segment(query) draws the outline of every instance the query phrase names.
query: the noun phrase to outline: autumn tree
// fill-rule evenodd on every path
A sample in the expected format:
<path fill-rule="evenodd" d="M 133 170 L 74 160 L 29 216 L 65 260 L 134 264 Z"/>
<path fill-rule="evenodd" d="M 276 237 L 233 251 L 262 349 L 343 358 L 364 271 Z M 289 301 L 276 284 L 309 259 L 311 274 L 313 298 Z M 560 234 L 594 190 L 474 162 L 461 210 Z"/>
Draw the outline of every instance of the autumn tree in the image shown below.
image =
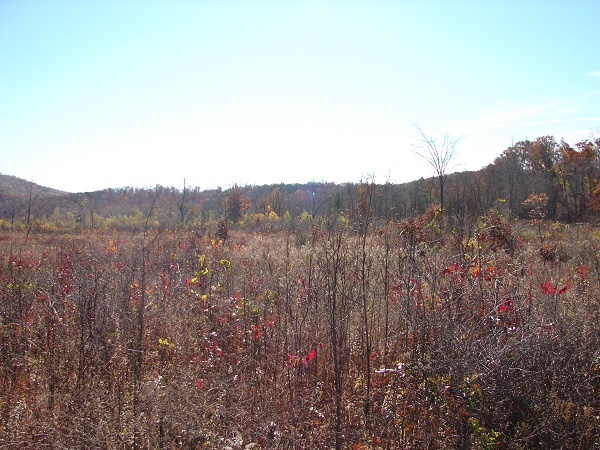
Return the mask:
<path fill-rule="evenodd" d="M 553 136 L 538 137 L 535 141 L 528 143 L 525 148 L 525 154 L 526 167 L 532 171 L 536 183 L 535 190 L 544 192 L 548 197 L 548 217 L 554 217 L 556 213 L 557 187 L 557 169 L 556 164 L 558 160 L 558 145 Z"/>
<path fill-rule="evenodd" d="M 569 208 L 567 208 L 568 213 L 573 212 L 577 218 L 581 217 L 587 213 L 591 201 L 595 190 L 598 184 L 598 171 L 595 165 L 596 159 L 594 144 L 588 140 L 576 143 L 576 150 L 564 142 L 562 142 L 560 148 L 560 173 L 563 185 L 566 190 L 565 194 L 570 196 L 572 200 Z M 570 213 L 568 216 L 570 220 Z"/>
<path fill-rule="evenodd" d="M 507 202 L 510 211 L 518 214 L 527 195 L 525 189 L 526 189 L 525 148 L 529 145 L 527 141 L 521 141 L 503 151 L 501 155 L 495 159 L 491 171 L 495 182 L 500 188 L 500 192 Z"/>
<path fill-rule="evenodd" d="M 244 196 L 242 188 L 235 184 L 227 191 L 225 196 L 226 214 L 227 219 L 233 223 L 237 223 L 242 218 L 244 213 L 250 207 L 250 202 L 248 198 Z"/>

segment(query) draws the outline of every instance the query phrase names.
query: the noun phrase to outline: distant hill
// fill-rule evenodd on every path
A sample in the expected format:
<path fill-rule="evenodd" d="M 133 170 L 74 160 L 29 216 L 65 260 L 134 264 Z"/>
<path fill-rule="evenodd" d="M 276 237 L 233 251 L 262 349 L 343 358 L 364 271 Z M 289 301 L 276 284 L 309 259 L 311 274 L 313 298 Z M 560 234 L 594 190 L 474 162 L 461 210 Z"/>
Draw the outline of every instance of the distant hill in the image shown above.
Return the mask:
<path fill-rule="evenodd" d="M 0 174 L 0 218 L 10 219 L 11 223 L 16 218 L 26 216 L 28 210 L 33 216 L 45 215 L 49 213 L 55 205 L 57 200 L 59 201 L 69 195 L 68 193 L 51 188 L 39 185 L 33 182 L 22 179 L 15 176 Z"/>
<path fill-rule="evenodd" d="M 68 194 L 66 192 L 39 185 L 30 181 L 10 175 L 0 174 L 0 195 L 4 195 L 4 197 L 9 197 L 13 196 L 18 197 L 27 197 L 29 194 L 28 189 L 36 193 L 40 193 L 45 196 L 55 196 Z"/>

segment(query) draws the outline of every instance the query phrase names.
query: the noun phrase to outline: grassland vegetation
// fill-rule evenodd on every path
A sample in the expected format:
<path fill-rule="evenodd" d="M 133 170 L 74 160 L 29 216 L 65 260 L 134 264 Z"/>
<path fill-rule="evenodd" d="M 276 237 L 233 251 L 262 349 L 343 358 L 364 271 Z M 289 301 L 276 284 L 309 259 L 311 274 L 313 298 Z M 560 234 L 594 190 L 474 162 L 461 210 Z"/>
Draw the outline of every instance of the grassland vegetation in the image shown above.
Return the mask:
<path fill-rule="evenodd" d="M 138 230 L 93 229 L 4 231 L 0 236 L 0 442 L 3 448 L 290 448 L 392 449 L 397 448 L 593 448 L 600 443 L 600 231 L 589 224 L 567 225 L 536 217 L 534 221 L 514 220 L 494 208 L 473 220 L 468 232 L 460 232 L 433 207 L 414 217 L 398 220 L 380 220 L 368 214 L 373 197 L 367 183 L 358 198 L 356 216 L 338 215 L 267 226 L 229 222 L 226 232 L 218 219 L 202 228 L 154 228 L 151 214 Z"/>

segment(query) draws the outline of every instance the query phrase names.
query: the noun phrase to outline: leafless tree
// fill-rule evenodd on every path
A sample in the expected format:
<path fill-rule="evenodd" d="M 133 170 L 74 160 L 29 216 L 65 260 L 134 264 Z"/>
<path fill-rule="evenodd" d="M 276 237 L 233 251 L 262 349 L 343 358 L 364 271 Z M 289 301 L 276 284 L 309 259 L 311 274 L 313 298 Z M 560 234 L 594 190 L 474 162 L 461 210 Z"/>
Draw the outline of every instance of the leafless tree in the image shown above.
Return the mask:
<path fill-rule="evenodd" d="M 38 200 L 42 194 L 41 186 L 36 185 L 33 181 L 28 181 L 30 182 L 25 182 L 25 188 L 27 196 L 26 223 L 26 229 L 25 242 L 27 243 L 29 239 L 30 233 L 33 225 L 35 214 L 34 208 L 42 209 L 38 204 Z"/>
<path fill-rule="evenodd" d="M 185 222 L 185 218 L 187 207 L 187 205 L 189 201 L 189 192 L 186 185 L 186 180 L 184 177 L 183 184 L 183 189 L 181 198 L 181 202 L 178 202 L 177 204 L 180 214 L 181 223 Z"/>
<path fill-rule="evenodd" d="M 418 133 L 416 146 L 416 153 L 420 156 L 433 168 L 439 184 L 440 192 L 440 207 L 443 212 L 444 206 L 444 189 L 450 162 L 454 158 L 457 144 L 459 139 L 452 138 L 449 134 L 445 134 L 441 139 L 428 135 L 417 125 L 415 125 Z"/>

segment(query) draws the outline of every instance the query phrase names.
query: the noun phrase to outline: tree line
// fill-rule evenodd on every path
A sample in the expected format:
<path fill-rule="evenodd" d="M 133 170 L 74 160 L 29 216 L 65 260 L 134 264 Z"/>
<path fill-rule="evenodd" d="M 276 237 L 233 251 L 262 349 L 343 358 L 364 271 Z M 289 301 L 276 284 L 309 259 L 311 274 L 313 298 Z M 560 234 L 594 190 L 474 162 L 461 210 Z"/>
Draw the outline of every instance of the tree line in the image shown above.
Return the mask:
<path fill-rule="evenodd" d="M 142 188 L 128 187 L 85 193 L 67 194 L 48 190 L 31 182 L 23 181 L 24 189 L 0 189 L 0 226 L 5 229 L 33 228 L 48 229 L 69 227 L 126 229 L 141 226 L 152 209 L 152 225 L 159 227 L 204 227 L 222 220 L 230 225 L 235 224 L 257 228 L 276 227 L 299 223 L 304 218 L 340 218 L 355 223 L 358 219 L 357 209 L 362 185 L 373 185 L 373 199 L 369 206 L 374 217 L 386 220 L 396 220 L 423 214 L 431 204 L 439 204 L 450 227 L 468 234 L 476 218 L 495 207 L 516 217 L 578 222 L 594 220 L 600 210 L 600 136 L 584 140 L 572 146 L 564 140 L 558 141 L 553 136 L 545 136 L 530 140 L 519 141 L 502 152 L 492 163 L 478 171 L 447 174 L 449 159 L 454 157 L 454 141 L 443 140 L 442 149 L 447 152 L 435 155 L 439 159 L 425 157 L 435 170 L 433 176 L 402 184 L 380 183 L 369 176 L 357 183 L 338 184 L 322 182 L 300 184 L 250 185 L 208 190 L 183 185 L 183 189 L 160 186 Z M 424 149 L 436 141 L 422 133 Z M 452 153 L 445 147 L 450 141 Z"/>

